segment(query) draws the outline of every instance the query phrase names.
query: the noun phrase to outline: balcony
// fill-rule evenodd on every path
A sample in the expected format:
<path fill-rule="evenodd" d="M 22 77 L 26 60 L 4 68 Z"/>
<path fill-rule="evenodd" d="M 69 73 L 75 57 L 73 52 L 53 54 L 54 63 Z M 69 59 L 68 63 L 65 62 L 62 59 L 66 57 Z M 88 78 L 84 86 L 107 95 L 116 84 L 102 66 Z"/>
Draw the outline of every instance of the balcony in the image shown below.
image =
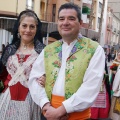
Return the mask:
<path fill-rule="evenodd" d="M 107 27 L 108 30 L 112 30 L 112 25 L 108 24 Z"/>
<path fill-rule="evenodd" d="M 113 33 L 116 33 L 117 31 L 117 29 L 113 27 L 112 30 Z"/>
<path fill-rule="evenodd" d="M 114 30 L 115 33 L 117 31 L 115 27 Z"/>
<path fill-rule="evenodd" d="M 120 30 L 117 30 L 117 34 L 120 34 Z"/>

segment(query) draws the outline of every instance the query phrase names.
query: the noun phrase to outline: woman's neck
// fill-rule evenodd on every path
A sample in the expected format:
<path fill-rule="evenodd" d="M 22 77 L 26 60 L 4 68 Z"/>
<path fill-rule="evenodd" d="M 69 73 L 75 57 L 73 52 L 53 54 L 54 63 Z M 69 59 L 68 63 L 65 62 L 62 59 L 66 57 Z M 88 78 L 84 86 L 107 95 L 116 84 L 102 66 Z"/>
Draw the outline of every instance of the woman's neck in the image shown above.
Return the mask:
<path fill-rule="evenodd" d="M 22 41 L 21 40 L 20 47 L 20 48 L 25 50 L 33 48 L 34 44 L 33 45 L 33 41 L 26 43 Z"/>

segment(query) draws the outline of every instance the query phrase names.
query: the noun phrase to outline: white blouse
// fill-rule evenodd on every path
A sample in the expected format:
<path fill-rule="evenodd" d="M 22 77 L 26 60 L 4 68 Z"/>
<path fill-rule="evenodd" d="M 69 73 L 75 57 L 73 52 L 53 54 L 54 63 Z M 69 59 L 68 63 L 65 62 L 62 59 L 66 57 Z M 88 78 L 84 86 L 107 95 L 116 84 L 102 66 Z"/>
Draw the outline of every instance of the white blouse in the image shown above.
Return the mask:
<path fill-rule="evenodd" d="M 117 74 L 116 72 L 114 80 L 113 82 L 113 86 L 112 89 L 114 93 L 113 96 L 115 96 L 119 97 L 120 95 L 120 65 L 119 65 L 117 70 Z"/>
<path fill-rule="evenodd" d="M 99 92 L 101 84 L 103 79 L 105 62 L 105 56 L 103 48 L 99 45 L 94 54 L 85 73 L 83 80 L 83 82 L 79 89 L 78 89 L 76 93 L 75 93 L 68 99 L 63 102 L 63 104 L 68 114 L 69 113 L 73 112 L 78 111 L 76 112 L 82 111 L 86 109 L 92 105 L 96 98 Z M 31 95 L 35 103 L 39 105 L 41 108 L 48 102 L 49 102 L 47 95 L 45 91 L 45 88 L 40 86 L 36 81 L 36 79 L 40 77 L 44 74 L 45 74 L 44 57 L 44 50 L 43 50 L 33 65 L 28 84 Z M 53 88 L 52 94 L 60 96 L 64 96 L 65 92 L 64 93 L 65 75 L 65 69 L 67 57 L 69 56 L 70 52 L 72 49 L 77 40 L 68 45 L 68 44 L 64 42 L 62 46 L 62 63 L 57 79 Z"/>

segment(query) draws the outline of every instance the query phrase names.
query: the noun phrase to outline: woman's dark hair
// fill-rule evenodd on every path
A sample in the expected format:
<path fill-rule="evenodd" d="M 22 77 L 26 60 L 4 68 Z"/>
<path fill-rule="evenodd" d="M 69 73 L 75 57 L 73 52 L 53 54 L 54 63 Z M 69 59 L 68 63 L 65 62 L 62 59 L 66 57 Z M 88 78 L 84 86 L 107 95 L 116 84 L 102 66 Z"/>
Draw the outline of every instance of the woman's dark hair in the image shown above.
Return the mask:
<path fill-rule="evenodd" d="M 2 44 L 2 50 L 3 52 L 5 48 L 5 44 Z"/>
<path fill-rule="evenodd" d="M 77 5 L 73 3 L 66 3 L 62 5 L 61 5 L 58 11 L 58 16 L 59 18 L 59 14 L 61 10 L 66 9 L 74 9 L 77 13 L 78 20 L 81 21 L 81 8 Z"/>
<path fill-rule="evenodd" d="M 41 28 L 42 24 L 34 11 L 30 10 L 24 10 L 26 11 L 22 11 L 19 15 L 14 25 L 13 32 L 13 39 L 11 44 L 7 45 L 3 52 L 1 57 L 0 62 L 3 62 L 1 63 L 0 64 L 6 65 L 7 61 L 9 57 L 10 56 L 14 54 L 15 54 L 15 53 L 19 47 L 20 45 L 20 38 L 18 36 L 18 30 L 21 20 L 26 16 L 33 17 L 35 20 L 37 25 L 37 29 L 36 34 L 34 38 L 34 48 L 37 53 L 40 53 L 44 47 L 45 46 L 42 41 Z"/>

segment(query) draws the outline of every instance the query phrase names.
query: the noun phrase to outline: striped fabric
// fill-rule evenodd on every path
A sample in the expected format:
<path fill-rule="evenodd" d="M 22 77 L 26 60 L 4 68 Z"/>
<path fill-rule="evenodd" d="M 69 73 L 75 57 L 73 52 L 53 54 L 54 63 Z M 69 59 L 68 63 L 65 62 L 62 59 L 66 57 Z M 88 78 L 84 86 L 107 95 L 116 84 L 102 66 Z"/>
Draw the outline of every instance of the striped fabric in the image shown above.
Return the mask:
<path fill-rule="evenodd" d="M 92 107 L 105 108 L 106 108 L 106 89 L 104 84 L 103 90 L 99 92 L 99 93 L 93 105 L 92 106 Z"/>

